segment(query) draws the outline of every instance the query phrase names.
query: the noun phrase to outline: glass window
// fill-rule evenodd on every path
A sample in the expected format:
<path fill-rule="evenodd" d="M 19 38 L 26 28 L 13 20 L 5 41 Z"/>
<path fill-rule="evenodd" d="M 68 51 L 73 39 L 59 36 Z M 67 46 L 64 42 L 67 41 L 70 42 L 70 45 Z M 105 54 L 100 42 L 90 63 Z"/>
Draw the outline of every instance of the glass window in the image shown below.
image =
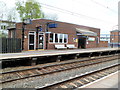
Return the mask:
<path fill-rule="evenodd" d="M 59 34 L 59 43 L 62 43 L 63 37 L 64 34 Z"/>
<path fill-rule="evenodd" d="M 34 34 L 34 32 L 29 32 L 29 34 Z"/>
<path fill-rule="evenodd" d="M 55 43 L 67 43 L 68 39 L 68 35 L 66 34 L 62 34 L 50 33 L 50 42 Z"/>
<path fill-rule="evenodd" d="M 4 26 L 4 31 L 6 28 L 6 26 Z"/>
<path fill-rule="evenodd" d="M 50 42 L 53 42 L 53 33 L 50 33 Z"/>
<path fill-rule="evenodd" d="M 2 24 L 1 29 L 4 29 L 3 25 Z"/>
<path fill-rule="evenodd" d="M 55 42 L 58 43 L 58 34 L 55 34 Z"/>
<path fill-rule="evenodd" d="M 5 25 L 3 25 L 2 24 L 1 29 L 5 29 L 3 30 L 7 29 Z"/>
<path fill-rule="evenodd" d="M 68 35 L 66 34 L 64 34 L 64 43 L 67 43 Z"/>
<path fill-rule="evenodd" d="M 34 35 L 29 35 L 29 43 L 34 43 Z"/>

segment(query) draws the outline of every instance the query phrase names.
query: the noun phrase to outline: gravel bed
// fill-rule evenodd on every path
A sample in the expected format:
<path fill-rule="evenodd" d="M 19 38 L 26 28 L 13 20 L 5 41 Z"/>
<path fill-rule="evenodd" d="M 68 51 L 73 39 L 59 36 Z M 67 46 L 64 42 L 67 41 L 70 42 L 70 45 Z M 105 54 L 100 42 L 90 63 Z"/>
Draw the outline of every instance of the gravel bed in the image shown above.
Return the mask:
<path fill-rule="evenodd" d="M 54 62 L 42 64 L 38 64 L 34 66 L 23 66 L 13 67 L 9 67 L 2 69 L 0 69 L 1 74 L 3 72 L 7 72 L 17 70 L 26 69 L 36 67 L 42 67 L 47 66 L 60 64 L 73 62 L 74 64 L 74 62 L 88 59 L 98 58 L 100 57 L 88 57 L 90 58 L 87 57 L 85 58 L 81 58 L 69 60 L 62 61 L 58 62 Z M 103 55 L 102 57 L 104 57 Z"/>
<path fill-rule="evenodd" d="M 54 62 L 42 64 L 40 64 L 33 66 L 24 66 L 14 67 L 10 67 L 2 69 L 0 69 L 0 72 L 7 72 L 17 70 L 26 69 L 36 67 L 42 67 L 47 66 L 60 64 L 72 62 L 84 60 L 89 59 L 87 58 L 79 58 L 77 59 L 69 60 L 58 62 Z"/>
<path fill-rule="evenodd" d="M 84 60 L 96 58 L 101 58 L 99 57 L 88 57 L 90 58 L 87 57 L 85 58 L 81 58 L 69 60 L 62 61 L 58 62 L 54 62 L 42 64 L 38 64 L 34 66 L 22 66 L 14 67 L 10 67 L 2 69 L 0 69 L 0 73 L 5 72 L 14 71 L 15 70 L 19 70 L 31 68 L 39 67 L 43 67 L 47 66 L 56 65 L 67 63 L 69 63 L 73 62 L 74 64 L 74 62 Z M 104 57 L 106 56 L 101 56 Z"/>
<path fill-rule="evenodd" d="M 20 80 L 9 83 L 6 83 L 1 86 L 4 88 L 37 88 L 51 84 L 65 80 L 69 79 L 70 78 L 74 77 L 78 75 L 81 75 L 87 72 L 100 69 L 106 67 L 106 66 L 110 66 L 114 64 L 118 64 L 118 60 L 114 60 L 112 61 L 111 61 L 99 64 L 92 65 L 88 67 L 89 66 L 85 67 L 79 68 L 66 71 L 62 72 L 56 73 L 49 75 L 42 76 L 30 78 L 22 80 L 22 81 Z"/>

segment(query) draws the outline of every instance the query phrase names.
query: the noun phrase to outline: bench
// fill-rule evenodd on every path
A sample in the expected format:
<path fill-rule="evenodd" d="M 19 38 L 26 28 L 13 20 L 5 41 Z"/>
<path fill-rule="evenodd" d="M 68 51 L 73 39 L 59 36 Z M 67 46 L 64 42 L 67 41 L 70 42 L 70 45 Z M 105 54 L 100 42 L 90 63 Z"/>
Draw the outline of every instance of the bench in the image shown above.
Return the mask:
<path fill-rule="evenodd" d="M 58 49 L 66 49 L 68 48 L 64 46 L 66 45 L 55 45 L 55 48 Z"/>
<path fill-rule="evenodd" d="M 76 48 L 74 44 L 68 44 L 66 45 L 68 49 L 76 49 L 77 47 Z"/>

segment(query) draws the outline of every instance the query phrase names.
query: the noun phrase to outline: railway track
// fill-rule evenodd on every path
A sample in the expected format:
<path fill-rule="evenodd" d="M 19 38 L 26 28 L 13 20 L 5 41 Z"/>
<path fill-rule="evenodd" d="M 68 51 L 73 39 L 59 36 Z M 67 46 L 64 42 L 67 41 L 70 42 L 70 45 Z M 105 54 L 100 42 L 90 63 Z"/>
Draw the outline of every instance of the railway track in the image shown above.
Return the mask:
<path fill-rule="evenodd" d="M 54 90 L 55 89 L 56 90 L 56 88 L 70 88 L 75 89 L 85 87 L 83 86 L 93 82 L 106 76 L 110 74 L 114 73 L 118 71 L 118 68 L 120 65 L 116 65 L 114 66 L 108 67 L 97 71 L 86 74 L 76 77 L 63 81 L 57 83 L 42 87 L 37 89 L 38 90 L 42 89 L 43 90 Z"/>
<path fill-rule="evenodd" d="M 101 63 L 111 61 L 118 59 L 118 55 L 111 55 L 109 56 L 104 56 L 90 59 L 82 60 L 73 62 L 65 63 L 54 65 L 43 67 L 38 67 L 26 69 L 13 71 L 1 73 L 0 75 L 1 79 L 0 81 L 1 81 L 0 83 L 2 84 L 7 83 L 18 80 L 26 79 L 27 78 L 41 76 L 50 74 L 60 72 L 67 70 L 69 70 L 82 67 L 88 66 Z"/>

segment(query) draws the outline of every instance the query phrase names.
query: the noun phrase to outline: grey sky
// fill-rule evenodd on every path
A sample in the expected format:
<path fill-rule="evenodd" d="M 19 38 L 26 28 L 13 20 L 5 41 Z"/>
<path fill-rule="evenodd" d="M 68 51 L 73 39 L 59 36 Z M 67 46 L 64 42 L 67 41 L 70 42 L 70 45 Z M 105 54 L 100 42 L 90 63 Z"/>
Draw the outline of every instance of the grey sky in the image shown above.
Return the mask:
<path fill-rule="evenodd" d="M 118 26 L 118 1 L 120 0 L 36 0 L 41 3 L 42 8 L 43 12 L 48 13 L 57 14 L 58 17 L 58 21 L 68 22 L 71 23 L 83 25 L 99 28 L 101 29 L 101 33 L 109 33 L 113 28 L 114 30 L 117 24 Z M 9 11 L 9 9 L 15 6 L 15 1 L 17 0 L 0 0 L 1 1 L 5 3 L 6 3 L 7 8 L 2 11 Z"/>

